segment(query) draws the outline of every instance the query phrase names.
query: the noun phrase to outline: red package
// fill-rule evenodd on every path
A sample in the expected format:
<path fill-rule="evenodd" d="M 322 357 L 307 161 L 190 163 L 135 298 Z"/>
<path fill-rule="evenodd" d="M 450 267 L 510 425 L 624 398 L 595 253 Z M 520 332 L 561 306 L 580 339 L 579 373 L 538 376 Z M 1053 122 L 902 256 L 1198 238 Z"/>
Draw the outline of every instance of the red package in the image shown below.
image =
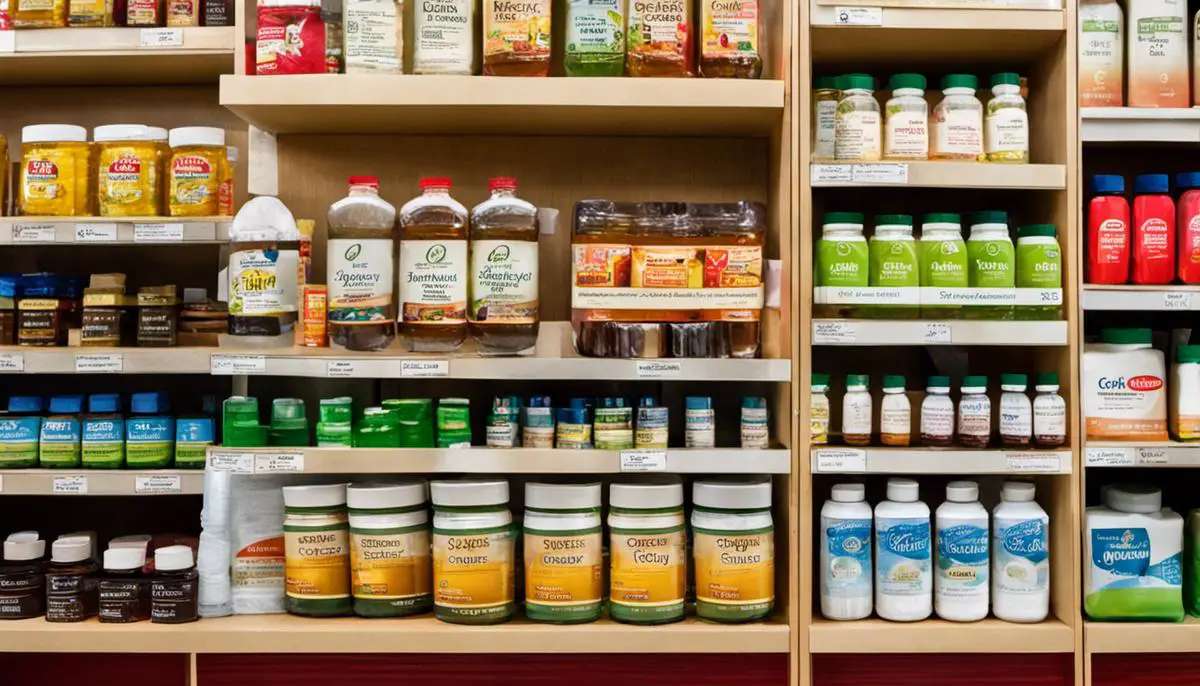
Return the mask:
<path fill-rule="evenodd" d="M 281 5 L 260 4 L 258 8 L 257 51 L 256 74 L 261 75 L 284 74 L 313 74 L 325 72 L 325 27 L 320 15 L 320 5 L 301 5 L 295 0 L 285 0 L 291 4 Z"/>

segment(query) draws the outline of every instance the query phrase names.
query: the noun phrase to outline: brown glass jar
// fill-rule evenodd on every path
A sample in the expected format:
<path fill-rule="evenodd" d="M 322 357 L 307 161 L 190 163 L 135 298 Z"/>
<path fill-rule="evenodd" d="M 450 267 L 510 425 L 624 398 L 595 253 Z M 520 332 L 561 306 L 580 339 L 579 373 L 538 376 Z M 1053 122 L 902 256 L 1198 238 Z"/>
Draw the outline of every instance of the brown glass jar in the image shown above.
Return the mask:
<path fill-rule="evenodd" d="M 470 259 L 471 285 L 467 315 L 470 332 L 480 352 L 494 354 L 513 354 L 535 347 L 539 328 L 538 245 L 539 232 L 536 206 L 515 196 L 516 180 L 509 178 L 493 178 L 490 182 L 491 197 L 472 209 Z"/>
<path fill-rule="evenodd" d="M 4 559 L 0 566 L 0 619 L 28 619 L 42 616 L 45 611 L 45 540 L 9 540 L 4 541 Z"/>
<path fill-rule="evenodd" d="M 58 298 L 24 298 L 19 301 L 17 309 L 17 344 L 24 346 L 58 346 L 65 344 L 65 331 L 62 325 L 62 307 Z"/>
<path fill-rule="evenodd" d="M 234 4 L 231 0 L 204 0 L 203 5 L 203 25 L 207 27 L 222 27 L 233 26 Z"/>
<path fill-rule="evenodd" d="M 177 335 L 179 315 L 179 304 L 176 285 L 140 288 L 137 297 L 138 309 L 137 332 L 137 346 L 142 347 L 174 347 L 177 343 Z"/>
<path fill-rule="evenodd" d="M 192 549 L 185 545 L 175 545 L 160 548 L 155 551 L 155 573 L 150 581 L 151 619 L 152 623 L 175 624 L 198 621 L 198 574 L 194 565 Z"/>
<path fill-rule="evenodd" d="M 114 347 L 130 341 L 131 320 L 129 309 L 132 304 L 129 298 L 124 295 L 123 288 L 87 288 L 84 292 L 80 346 L 103 346 Z"/>
<path fill-rule="evenodd" d="M 92 557 L 92 544 L 90 539 L 82 537 L 62 537 L 53 543 L 51 560 L 46 573 L 46 622 L 81 622 L 98 614 L 99 608 L 99 567 Z"/>
<path fill-rule="evenodd" d="M 110 548 L 104 552 L 104 570 L 99 582 L 99 622 L 104 623 L 131 623 L 150 619 L 150 586 L 143 572 L 143 566 L 145 562 L 145 549 L 137 547 Z"/>

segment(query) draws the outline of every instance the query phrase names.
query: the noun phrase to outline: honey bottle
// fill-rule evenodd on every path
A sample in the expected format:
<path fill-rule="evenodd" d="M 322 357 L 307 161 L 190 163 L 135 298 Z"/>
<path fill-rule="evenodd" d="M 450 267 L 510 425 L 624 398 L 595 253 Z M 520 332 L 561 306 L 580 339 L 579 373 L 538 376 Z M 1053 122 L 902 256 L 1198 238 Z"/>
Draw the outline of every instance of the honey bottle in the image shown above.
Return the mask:
<path fill-rule="evenodd" d="M 512 354 L 534 347 L 537 340 L 539 316 L 538 287 L 538 236 L 537 210 L 534 205 L 515 196 L 516 182 L 511 178 L 493 178 L 490 182 L 491 197 L 473 208 L 471 215 L 471 288 L 467 313 L 470 331 L 481 353 Z"/>
<path fill-rule="evenodd" d="M 422 194 L 403 205 L 400 211 L 399 330 L 405 349 L 416 352 L 444 352 L 458 349 L 467 337 L 468 212 L 463 205 L 450 196 L 451 180 L 447 178 L 425 178 L 420 181 Z"/>
<path fill-rule="evenodd" d="M 628 76 L 669 77 L 685 77 L 694 75 L 692 0 L 631 0 L 629 8 L 626 68 Z"/>

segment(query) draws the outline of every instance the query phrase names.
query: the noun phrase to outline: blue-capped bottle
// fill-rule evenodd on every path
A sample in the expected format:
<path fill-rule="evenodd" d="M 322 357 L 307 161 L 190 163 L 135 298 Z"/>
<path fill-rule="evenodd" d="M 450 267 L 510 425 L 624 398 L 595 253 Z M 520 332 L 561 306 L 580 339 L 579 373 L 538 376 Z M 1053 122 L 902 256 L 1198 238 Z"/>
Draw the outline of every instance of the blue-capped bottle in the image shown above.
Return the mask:
<path fill-rule="evenodd" d="M 0 345 L 14 345 L 16 341 L 16 305 L 17 299 L 20 294 L 20 277 L 13 275 L 0 275 Z"/>
<path fill-rule="evenodd" d="M 169 410 L 169 402 L 165 393 L 161 392 L 134 393 L 131 402 L 131 415 L 126 421 L 126 462 L 130 469 L 145 469 L 166 468 L 172 465 L 174 456 L 175 422 L 174 418 L 166 414 Z"/>
<path fill-rule="evenodd" d="M 688 396 L 685 400 L 685 448 L 715 448 L 715 414 L 711 397 L 703 396 Z"/>
<path fill-rule="evenodd" d="M 124 420 L 121 414 L 121 402 L 119 394 L 93 394 L 88 397 L 88 413 L 82 421 L 81 462 L 85 468 L 118 469 L 125 465 L 125 429 Z"/>
<path fill-rule="evenodd" d="M 52 397 L 49 404 L 49 415 L 42 419 L 39 444 L 39 463 L 43 468 L 78 468 L 81 464 L 81 430 L 80 417 L 83 407 L 83 395 L 64 395 Z"/>
<path fill-rule="evenodd" d="M 592 425 L 586 399 L 580 398 L 572 398 L 569 407 L 557 409 L 557 425 L 556 429 L 557 447 L 561 449 L 592 449 Z"/>
<path fill-rule="evenodd" d="M 549 396 L 532 396 L 523 411 L 522 434 L 522 445 L 527 448 L 553 448 L 555 435 L 555 417 Z"/>
<path fill-rule="evenodd" d="M 651 396 L 643 396 L 640 401 L 637 416 L 635 436 L 635 448 L 651 448 L 664 449 L 668 447 L 669 431 L 669 412 L 667 407 L 659 405 L 657 399 Z"/>
<path fill-rule="evenodd" d="M 769 418 L 766 398 L 762 397 L 747 396 L 743 398 L 740 429 L 741 445 L 742 449 L 768 449 L 770 443 Z"/>
<path fill-rule="evenodd" d="M 36 467 L 38 463 L 41 416 L 44 406 L 42 398 L 37 396 L 11 396 L 8 401 L 7 413 L 0 416 L 0 468 L 15 468 Z"/>
<path fill-rule="evenodd" d="M 66 344 L 66 331 L 62 324 L 62 312 L 59 299 L 59 277 L 47 273 L 26 274 L 22 278 L 22 294 L 17 306 L 17 341 L 20 346 L 57 346 Z"/>

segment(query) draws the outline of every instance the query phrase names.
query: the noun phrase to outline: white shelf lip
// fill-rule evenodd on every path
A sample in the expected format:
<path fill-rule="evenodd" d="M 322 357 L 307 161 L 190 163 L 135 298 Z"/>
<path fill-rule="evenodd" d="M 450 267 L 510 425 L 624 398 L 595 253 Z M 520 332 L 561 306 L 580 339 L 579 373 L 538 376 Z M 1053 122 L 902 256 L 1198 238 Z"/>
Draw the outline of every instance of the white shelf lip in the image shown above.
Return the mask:
<path fill-rule="evenodd" d="M 145 29 L 129 27 L 113 27 L 109 28 L 67 28 L 14 31 L 13 50 L 6 53 L 0 51 L 0 58 L 31 54 L 42 55 L 57 53 L 153 52 L 168 55 L 183 53 L 194 54 L 202 51 L 233 54 L 238 33 L 237 27 L 178 27 Z M 148 47 L 149 32 L 179 32 L 166 41 L 168 47 Z"/>
<path fill-rule="evenodd" d="M 1123 107 L 1085 107 L 1080 109 L 1081 117 L 1081 139 L 1085 143 L 1180 142 L 1185 143 L 1200 143 L 1200 108 L 1145 108 Z"/>
<path fill-rule="evenodd" d="M 1097 311 L 1127 310 L 1142 311 L 1196 311 L 1200 309 L 1200 285 L 1186 286 L 1144 286 L 1122 285 L 1102 285 L 1084 284 L 1081 299 L 1083 309 Z"/>
<path fill-rule="evenodd" d="M 1066 321 L 987 321 L 957 320 L 945 321 L 911 320 L 814 319 L 811 333 L 813 345 L 868 346 L 907 345 L 978 345 L 1001 346 L 1064 346 L 1068 344 L 1068 326 Z"/>
<path fill-rule="evenodd" d="M 1055 307 L 1063 304 L 1063 289 L 1015 288 L 949 288 L 927 287 L 851 287 L 819 286 L 814 288 L 814 304 L 915 305 L 952 305 L 968 307 L 1006 305 Z"/>
<path fill-rule="evenodd" d="M 232 218 L 205 218 L 199 219 L 164 217 L 7 217 L 0 219 L 0 245 L 48 245 L 71 244 L 94 245 L 168 245 L 174 243 L 188 243 L 195 244 L 228 242 Z"/>
<path fill-rule="evenodd" d="M 1015 164 L 942 161 L 831 162 L 811 164 L 811 186 L 816 187 L 871 187 L 894 186 L 958 188 L 1061 190 L 1066 188 L 1066 165 L 1046 164 Z"/>
<path fill-rule="evenodd" d="M 1084 450 L 1084 467 L 1191 467 L 1200 466 L 1200 443 L 1164 442 L 1141 443 L 1137 442 L 1087 441 Z"/>
<path fill-rule="evenodd" d="M 835 474 L 876 473 L 881 474 L 1070 474 L 1072 470 L 1072 451 L 1068 449 L 1002 448 L 981 450 L 923 447 L 878 447 L 856 448 L 852 446 L 824 446 L 813 448 L 811 452 L 812 473 Z"/>
<path fill-rule="evenodd" d="M 924 7 L 878 7 L 880 14 L 878 24 L 857 23 L 849 17 L 839 18 L 841 7 L 822 5 L 812 2 L 811 26 L 818 28 L 856 26 L 872 26 L 885 29 L 917 29 L 1005 31 L 1022 30 L 1061 31 L 1066 24 L 1063 10 L 1027 9 L 1014 8 L 1006 9 L 950 8 Z M 846 2 L 844 6 L 851 7 L 858 3 Z"/>
<path fill-rule="evenodd" d="M 194 495 L 203 493 L 204 474 L 202 470 L 157 469 L 153 470 L 104 469 L 0 469 L 0 496 L 23 495 L 76 495 L 99 496 L 166 495 L 178 494 Z"/>
<path fill-rule="evenodd" d="M 865 620 L 840 622 L 815 618 L 810 630 L 810 648 L 813 653 L 1068 653 L 1074 652 L 1074 634 L 1071 627 L 1054 617 L 1034 624 L 1012 623 L 989 617 L 979 622 L 961 623 L 932 618 L 916 622 L 891 622 L 874 618 Z"/>
<path fill-rule="evenodd" d="M 1200 653 L 1200 620 L 1189 615 L 1181 622 L 1104 622 L 1084 619 L 1084 648 L 1089 653 Z"/>

